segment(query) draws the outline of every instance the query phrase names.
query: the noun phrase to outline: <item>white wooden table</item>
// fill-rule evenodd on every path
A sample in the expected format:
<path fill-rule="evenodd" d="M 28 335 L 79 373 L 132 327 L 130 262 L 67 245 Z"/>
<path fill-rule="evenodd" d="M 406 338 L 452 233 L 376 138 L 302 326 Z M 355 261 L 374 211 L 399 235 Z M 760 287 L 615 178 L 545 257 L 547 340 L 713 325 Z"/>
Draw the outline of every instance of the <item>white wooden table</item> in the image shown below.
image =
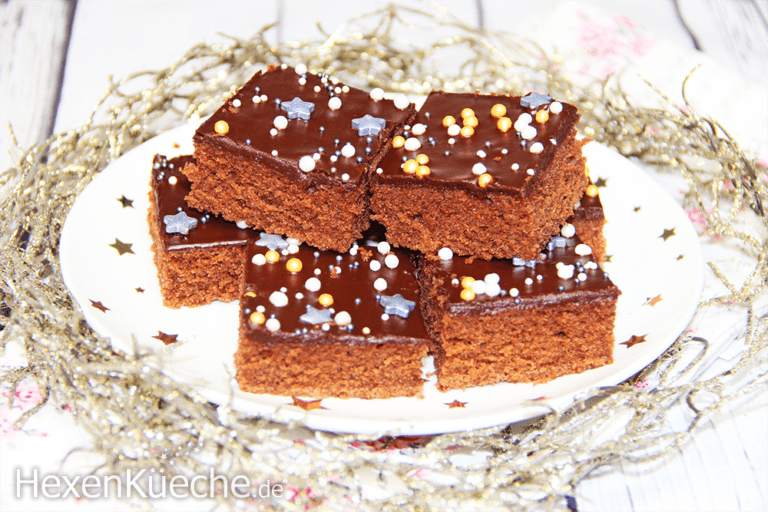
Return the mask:
<path fill-rule="evenodd" d="M 307 0 L 162 2 L 148 1 L 34 1 L 12 0 L 0 3 L 0 168 L 6 168 L 19 154 L 11 142 L 7 128 L 10 122 L 20 146 L 25 148 L 53 134 L 79 126 L 89 117 L 92 107 L 106 88 L 108 75 L 120 77 L 139 70 L 167 67 L 197 42 L 222 41 L 218 33 L 246 37 L 274 19 L 281 24 L 269 34 L 272 42 L 319 37 L 317 22 L 328 32 L 355 14 L 386 5 L 380 0 L 337 0 L 330 2 Z M 726 410 L 702 428 L 679 456 L 642 473 L 631 467 L 609 467 L 583 482 L 575 492 L 577 510 L 690 510 L 747 511 L 768 509 L 768 391 L 746 406 Z M 623 15 L 683 48 L 696 48 L 763 87 L 768 85 L 768 0 L 651 0 L 611 2 L 584 2 Z M 441 3 L 472 25 L 492 29 L 519 30 L 532 20 L 545 16 L 553 1 L 449 0 Z M 25 462 L 50 463 L 62 449 L 27 455 Z M 80 427 L 69 425 L 74 433 Z"/>

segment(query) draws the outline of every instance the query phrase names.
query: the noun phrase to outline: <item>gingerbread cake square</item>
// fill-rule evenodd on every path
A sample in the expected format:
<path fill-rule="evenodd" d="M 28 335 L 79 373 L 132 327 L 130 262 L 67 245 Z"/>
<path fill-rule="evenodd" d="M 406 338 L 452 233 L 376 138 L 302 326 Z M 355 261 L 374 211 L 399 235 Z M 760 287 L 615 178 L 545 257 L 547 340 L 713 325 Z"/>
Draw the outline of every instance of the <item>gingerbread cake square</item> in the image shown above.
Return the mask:
<path fill-rule="evenodd" d="M 618 289 L 591 256 L 591 249 L 575 236 L 568 238 L 559 235 L 553 238 L 537 259 L 526 261 L 518 259 L 489 261 L 465 257 L 455 257 L 445 260 L 433 260 L 423 257 L 419 261 L 422 313 L 433 341 L 432 348 L 440 389 L 463 388 L 505 382 L 515 383 L 548 381 L 564 375 L 578 373 L 613 362 L 614 326 Z"/>
<path fill-rule="evenodd" d="M 241 300 L 239 343 L 235 358 L 236 378 L 243 391 L 291 396 L 351 398 L 384 398 L 422 395 L 422 358 L 428 355 L 429 340 L 419 307 L 419 289 L 411 256 L 407 251 L 391 250 L 377 229 L 367 232 L 367 237 L 344 254 L 295 244 L 277 235 L 261 235 L 258 240 L 248 243 L 247 261 Z"/>
<path fill-rule="evenodd" d="M 190 188 L 187 178 L 181 171 L 187 166 L 194 164 L 194 158 L 188 155 L 169 159 L 161 155 L 156 155 L 153 160 L 148 218 L 154 256 L 164 305 L 173 308 L 184 306 L 200 306 L 216 300 L 227 302 L 237 299 L 245 260 L 246 241 L 254 236 L 254 232 L 246 228 L 241 228 L 232 223 L 188 207 L 184 199 Z"/>
<path fill-rule="evenodd" d="M 569 216 L 587 187 L 587 177 L 581 149 L 584 142 L 577 139 L 575 127 L 580 117 L 576 107 L 555 101 L 551 97 L 534 93 L 521 97 L 498 95 L 456 94 L 437 91 L 431 93 L 419 111 L 411 128 L 392 141 L 393 148 L 382 161 L 372 184 L 371 217 L 385 225 L 389 242 L 394 245 L 420 251 L 432 257 L 445 246 L 458 255 L 469 255 L 485 259 L 519 257 L 532 260 Z"/>
<path fill-rule="evenodd" d="M 327 75 L 281 66 L 258 72 L 196 131 L 194 138 L 196 165 L 184 169 L 193 186 L 187 199 L 190 207 L 220 215 L 227 220 L 244 223 L 250 227 L 299 239 L 315 247 L 343 252 L 348 249 L 369 225 L 369 184 L 372 174 L 389 147 L 392 138 L 414 115 L 415 107 L 402 95 L 396 101 L 384 99 L 380 90 L 370 93 L 350 87 Z"/>

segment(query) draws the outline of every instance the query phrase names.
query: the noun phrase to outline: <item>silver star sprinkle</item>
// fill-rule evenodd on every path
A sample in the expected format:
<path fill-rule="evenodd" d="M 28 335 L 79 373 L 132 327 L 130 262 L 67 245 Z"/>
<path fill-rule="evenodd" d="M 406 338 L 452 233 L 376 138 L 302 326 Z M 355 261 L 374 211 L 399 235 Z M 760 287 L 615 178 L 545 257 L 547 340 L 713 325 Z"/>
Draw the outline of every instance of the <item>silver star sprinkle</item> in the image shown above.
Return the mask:
<path fill-rule="evenodd" d="M 258 246 L 266 246 L 270 250 L 275 250 L 287 248 L 289 244 L 282 236 L 273 234 L 260 233 L 260 239 L 254 243 Z"/>
<path fill-rule="evenodd" d="M 295 96 L 290 102 L 283 102 L 280 104 L 280 108 L 285 111 L 288 119 L 294 119 L 298 118 L 306 121 L 310 119 L 310 115 L 314 111 L 315 107 L 314 103 L 310 102 L 306 102 Z"/>
<path fill-rule="evenodd" d="M 409 314 L 415 308 L 416 302 L 405 299 L 400 293 L 393 296 L 388 296 L 382 295 L 379 300 L 380 305 L 384 307 L 386 314 L 398 316 L 402 318 L 408 318 Z"/>
<path fill-rule="evenodd" d="M 306 313 L 300 316 L 300 321 L 316 325 L 316 324 L 329 323 L 332 321 L 332 314 L 330 310 L 325 310 L 317 309 L 310 305 L 306 305 Z"/>
<path fill-rule="evenodd" d="M 386 123 L 385 119 L 381 118 L 377 118 L 367 114 L 361 118 L 356 118 L 352 120 L 352 128 L 358 130 L 358 135 L 361 136 L 369 136 L 367 135 L 377 136 L 381 130 L 385 127 Z"/>
<path fill-rule="evenodd" d="M 163 221 L 166 225 L 165 231 L 169 234 L 178 233 L 186 236 L 192 228 L 193 229 L 198 225 L 198 220 L 189 216 L 183 211 L 182 211 L 174 215 L 168 215 L 164 216 Z"/>
<path fill-rule="evenodd" d="M 529 108 L 536 108 L 542 105 L 550 103 L 552 101 L 552 97 L 548 95 L 543 95 L 538 93 L 534 91 L 528 95 L 521 98 L 521 106 Z"/>

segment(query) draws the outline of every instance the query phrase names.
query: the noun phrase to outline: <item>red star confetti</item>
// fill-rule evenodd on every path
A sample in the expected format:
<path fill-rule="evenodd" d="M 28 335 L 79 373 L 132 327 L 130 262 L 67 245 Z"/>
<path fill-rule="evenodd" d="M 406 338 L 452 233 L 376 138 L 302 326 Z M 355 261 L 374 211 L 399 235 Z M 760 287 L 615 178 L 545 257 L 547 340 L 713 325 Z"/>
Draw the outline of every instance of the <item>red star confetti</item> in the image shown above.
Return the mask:
<path fill-rule="evenodd" d="M 158 331 L 158 335 L 152 337 L 161 341 L 167 346 L 178 342 L 177 337 L 179 336 L 174 334 L 174 335 L 163 333 L 162 331 Z"/>
<path fill-rule="evenodd" d="M 326 409 L 321 405 L 322 399 L 317 400 L 313 400 L 307 401 L 299 399 L 295 397 L 292 397 L 293 402 L 294 403 L 290 404 L 301 408 L 307 411 L 318 409 Z"/>
<path fill-rule="evenodd" d="M 89 299 L 93 307 L 103 312 L 105 312 L 109 310 L 110 309 L 103 305 L 100 301 L 96 301 Z"/>
<path fill-rule="evenodd" d="M 640 336 L 632 335 L 630 339 L 619 344 L 624 345 L 628 348 L 630 348 L 637 344 L 646 342 L 646 338 L 647 334 Z"/>
<path fill-rule="evenodd" d="M 466 404 L 465 402 L 461 402 L 457 400 L 454 400 L 453 402 L 445 404 L 450 408 L 464 408 Z"/>
<path fill-rule="evenodd" d="M 663 300 L 660 294 L 656 296 L 651 298 L 650 299 L 649 297 L 644 305 L 649 305 L 653 307 L 654 306 Z"/>

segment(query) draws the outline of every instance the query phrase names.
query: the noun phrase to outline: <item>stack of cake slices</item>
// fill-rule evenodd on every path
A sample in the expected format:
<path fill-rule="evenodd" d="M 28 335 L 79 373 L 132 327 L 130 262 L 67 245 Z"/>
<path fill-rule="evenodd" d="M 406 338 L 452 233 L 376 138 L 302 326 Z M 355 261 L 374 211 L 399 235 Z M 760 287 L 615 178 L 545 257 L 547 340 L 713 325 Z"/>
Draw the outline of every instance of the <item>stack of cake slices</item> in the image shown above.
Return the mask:
<path fill-rule="evenodd" d="M 504 382 L 541 382 L 611 363 L 616 302 L 620 292 L 599 265 L 606 247 L 601 230 L 605 221 L 596 186 L 590 185 L 575 128 L 580 115 L 575 107 L 534 92 L 525 96 L 431 93 L 419 110 L 403 95 L 387 100 L 379 88 L 366 93 L 321 73 L 281 65 L 256 74 L 194 133 L 194 155 L 174 157 L 155 156 L 151 181 L 149 224 L 164 304 L 169 307 L 198 306 L 215 301 L 240 300 L 239 340 L 235 361 L 237 381 L 243 391 L 303 397 L 378 398 L 422 395 L 422 359 L 433 355 L 440 390 Z"/>

